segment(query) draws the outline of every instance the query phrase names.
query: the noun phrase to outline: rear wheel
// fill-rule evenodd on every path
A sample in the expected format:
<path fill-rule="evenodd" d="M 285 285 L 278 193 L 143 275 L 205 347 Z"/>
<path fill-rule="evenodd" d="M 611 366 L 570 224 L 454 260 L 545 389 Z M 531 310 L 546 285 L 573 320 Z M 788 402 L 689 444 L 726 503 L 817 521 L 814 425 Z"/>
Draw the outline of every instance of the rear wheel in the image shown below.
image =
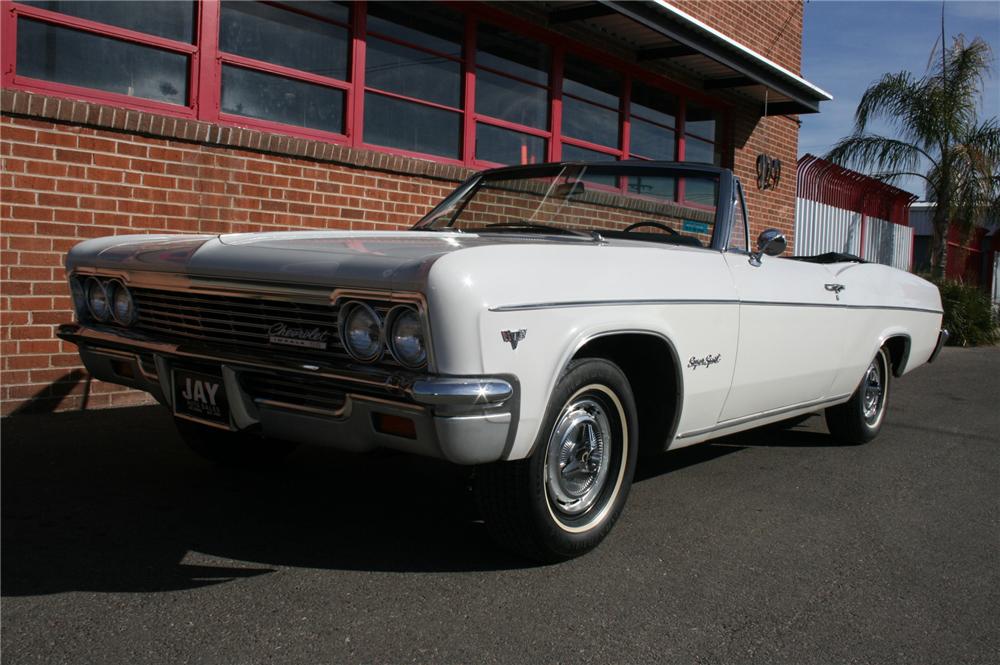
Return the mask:
<path fill-rule="evenodd" d="M 560 561 L 584 554 L 598 545 L 609 532 L 623 509 L 631 484 L 637 453 L 637 419 L 633 396 L 626 377 L 615 364 L 602 359 L 584 359 L 572 362 L 554 391 L 532 455 L 524 460 L 497 463 L 480 467 L 477 474 L 476 491 L 478 502 L 491 535 L 503 546 L 529 558 L 545 562 Z"/>
<path fill-rule="evenodd" d="M 256 436 L 248 433 L 227 431 L 176 418 L 174 422 L 179 435 L 188 448 L 204 459 L 222 466 L 250 468 L 262 468 L 282 460 L 297 446 L 293 443 Z"/>
<path fill-rule="evenodd" d="M 882 347 L 871 362 L 860 384 L 850 400 L 840 405 L 826 409 L 825 416 L 828 427 L 833 436 L 842 442 L 857 444 L 868 442 L 877 436 L 883 423 L 888 402 L 891 368 L 886 348 Z"/>

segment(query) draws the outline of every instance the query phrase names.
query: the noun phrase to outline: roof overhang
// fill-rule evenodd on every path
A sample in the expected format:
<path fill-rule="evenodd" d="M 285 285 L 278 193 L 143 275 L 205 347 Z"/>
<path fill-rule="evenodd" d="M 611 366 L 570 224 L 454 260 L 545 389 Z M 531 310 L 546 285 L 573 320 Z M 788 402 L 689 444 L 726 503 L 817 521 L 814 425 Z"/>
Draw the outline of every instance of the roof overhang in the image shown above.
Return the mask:
<path fill-rule="evenodd" d="M 832 100 L 831 95 L 803 78 L 662 0 L 648 0 L 637 2 L 618 0 L 598 0 L 593 2 L 546 4 L 554 8 L 549 13 L 549 24 L 582 23 L 623 40 L 635 50 L 637 61 L 668 61 L 700 82 L 706 91 L 726 89 L 735 90 L 759 103 L 761 115 L 787 115 L 819 112 L 820 102 Z"/>

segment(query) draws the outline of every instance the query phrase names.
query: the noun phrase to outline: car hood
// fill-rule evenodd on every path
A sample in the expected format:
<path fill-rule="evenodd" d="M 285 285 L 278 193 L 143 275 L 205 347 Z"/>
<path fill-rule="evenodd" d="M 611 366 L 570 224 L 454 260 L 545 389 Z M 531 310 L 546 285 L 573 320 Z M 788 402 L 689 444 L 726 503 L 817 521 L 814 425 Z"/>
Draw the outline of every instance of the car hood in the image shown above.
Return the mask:
<path fill-rule="evenodd" d="M 498 235 L 480 236 L 476 234 L 408 231 L 394 232 L 354 232 L 325 231 L 187 236 L 170 235 L 120 236 L 85 241 L 74 247 L 66 261 L 69 270 L 84 266 L 109 269 L 169 272 L 214 279 L 263 281 L 281 283 L 404 290 L 421 290 L 433 261 L 444 255 L 464 249 L 499 244 L 591 244 L 591 240 L 580 238 L 526 237 L 522 235 Z"/>

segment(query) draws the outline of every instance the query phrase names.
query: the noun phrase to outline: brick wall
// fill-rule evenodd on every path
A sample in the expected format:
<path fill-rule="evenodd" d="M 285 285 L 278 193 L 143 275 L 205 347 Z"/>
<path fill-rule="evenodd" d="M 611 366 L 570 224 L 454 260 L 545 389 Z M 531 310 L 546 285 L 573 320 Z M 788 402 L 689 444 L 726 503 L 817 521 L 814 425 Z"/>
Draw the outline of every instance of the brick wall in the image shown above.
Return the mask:
<path fill-rule="evenodd" d="M 55 338 L 55 325 L 73 320 L 62 261 L 66 250 L 84 238 L 144 232 L 206 232 L 213 233 L 328 228 L 372 230 L 409 227 L 453 187 L 456 179 L 467 174 L 461 169 L 378 155 L 346 155 L 357 160 L 382 160 L 383 170 L 335 162 L 274 155 L 227 146 L 205 144 L 5 115 L 0 122 L 0 154 L 2 158 L 0 214 L 2 285 L 0 289 L 0 409 L 4 415 L 20 411 L 103 407 L 146 402 L 146 394 L 91 380 L 81 368 L 74 347 Z M 393 164 L 439 174 L 430 176 L 409 175 L 391 170 Z M 246 136 L 247 142 L 268 140 L 259 136 Z"/>

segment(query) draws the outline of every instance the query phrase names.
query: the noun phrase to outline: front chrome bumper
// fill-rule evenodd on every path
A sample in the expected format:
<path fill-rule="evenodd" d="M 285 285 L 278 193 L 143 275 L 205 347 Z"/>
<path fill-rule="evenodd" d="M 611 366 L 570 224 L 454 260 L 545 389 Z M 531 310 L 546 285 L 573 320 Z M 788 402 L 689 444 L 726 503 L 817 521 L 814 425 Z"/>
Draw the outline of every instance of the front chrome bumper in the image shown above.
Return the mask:
<path fill-rule="evenodd" d="M 84 365 L 94 378 L 146 391 L 167 407 L 173 407 L 173 368 L 197 366 L 218 368 L 230 403 L 230 428 L 296 442 L 324 445 L 358 453 L 384 447 L 445 459 L 458 464 L 481 464 L 502 459 L 509 450 L 516 432 L 518 400 L 517 382 L 511 377 L 476 377 L 432 376 L 355 367 L 341 368 L 264 354 L 251 356 L 231 350 L 195 348 L 153 340 L 124 330 L 67 323 L 59 327 L 57 336 L 76 345 Z M 293 399 L 278 401 L 253 393 L 241 378 L 251 374 L 255 376 L 294 377 L 320 383 L 344 393 L 343 403 L 328 409 L 305 405 Z M 413 421 L 415 436 L 407 437 L 376 430 L 376 416 L 395 416 Z"/>

